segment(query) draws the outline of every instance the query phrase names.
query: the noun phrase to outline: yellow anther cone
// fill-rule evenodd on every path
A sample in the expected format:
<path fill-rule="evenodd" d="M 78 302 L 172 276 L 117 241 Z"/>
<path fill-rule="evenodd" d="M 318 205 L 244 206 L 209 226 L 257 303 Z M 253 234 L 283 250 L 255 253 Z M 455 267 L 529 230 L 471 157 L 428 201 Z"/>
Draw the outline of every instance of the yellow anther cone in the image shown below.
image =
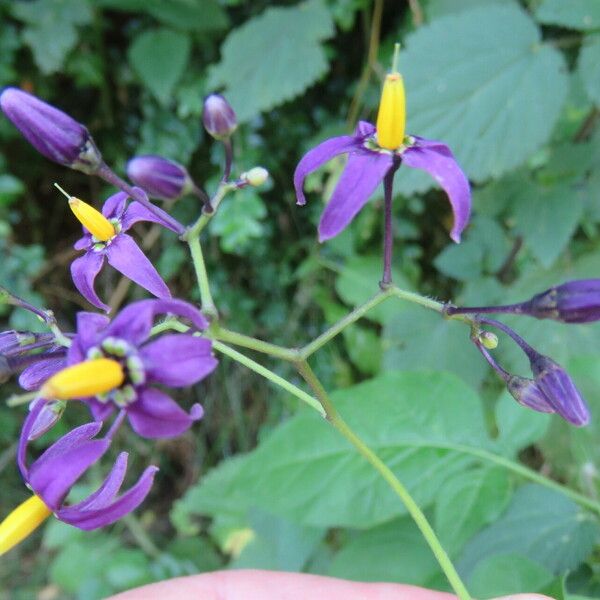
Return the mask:
<path fill-rule="evenodd" d="M 405 134 L 406 116 L 406 102 L 404 85 L 402 77 L 395 67 L 399 50 L 399 46 L 397 45 L 394 57 L 394 64 L 392 68 L 392 72 L 387 75 L 383 86 L 376 126 L 377 136 L 377 142 L 380 147 L 391 150 L 395 150 L 401 146 L 403 142 Z"/>
<path fill-rule="evenodd" d="M 40 391 L 40 396 L 44 398 L 62 400 L 67 400 L 87 397 L 108 392 L 118 387 L 123 383 L 125 375 L 121 364 L 111 359 L 101 358 L 83 362 L 66 368 L 58 372 L 45 382 Z"/>
<path fill-rule="evenodd" d="M 0 556 L 7 552 L 31 534 L 52 512 L 43 502 L 39 497 L 34 495 L 20 505 L 9 514 L 0 525 Z"/>
<path fill-rule="evenodd" d="M 104 215 L 89 204 L 75 197 L 69 195 L 56 184 L 55 185 L 69 200 L 69 206 L 76 217 L 87 230 L 97 239 L 101 241 L 107 241 L 113 237 L 116 233 L 114 226 Z"/>

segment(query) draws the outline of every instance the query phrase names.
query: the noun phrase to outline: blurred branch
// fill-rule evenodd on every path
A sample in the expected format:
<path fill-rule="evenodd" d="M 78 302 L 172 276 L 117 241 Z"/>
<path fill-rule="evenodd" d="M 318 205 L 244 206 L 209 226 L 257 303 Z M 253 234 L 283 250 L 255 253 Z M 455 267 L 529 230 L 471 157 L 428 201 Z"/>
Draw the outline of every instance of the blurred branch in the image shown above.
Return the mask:
<path fill-rule="evenodd" d="M 424 22 L 424 17 L 422 9 L 419 0 L 408 0 L 409 7 L 411 11 L 413 20 L 413 26 L 417 27 L 421 26 Z"/>
<path fill-rule="evenodd" d="M 590 111 L 580 127 L 574 137 L 574 142 L 582 142 L 588 139 L 591 135 L 600 117 L 600 111 L 594 105 Z"/>

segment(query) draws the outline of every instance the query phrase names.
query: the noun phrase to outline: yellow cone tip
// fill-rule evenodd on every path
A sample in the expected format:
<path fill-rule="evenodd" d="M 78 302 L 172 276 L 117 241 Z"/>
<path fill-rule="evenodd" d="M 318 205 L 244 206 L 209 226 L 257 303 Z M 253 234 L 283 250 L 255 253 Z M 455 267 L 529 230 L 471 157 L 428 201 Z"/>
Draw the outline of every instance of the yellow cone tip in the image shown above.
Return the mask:
<path fill-rule="evenodd" d="M 21 504 L 8 515 L 0 525 L 0 556 L 4 554 L 17 545 L 39 527 L 52 512 L 43 502 L 38 496 L 34 495 Z"/>
<path fill-rule="evenodd" d="M 40 396 L 47 399 L 66 400 L 84 398 L 108 392 L 120 386 L 126 377 L 120 363 L 114 360 L 105 358 L 100 358 L 83 362 L 66 368 L 58 372 L 45 382 L 40 391 Z"/>

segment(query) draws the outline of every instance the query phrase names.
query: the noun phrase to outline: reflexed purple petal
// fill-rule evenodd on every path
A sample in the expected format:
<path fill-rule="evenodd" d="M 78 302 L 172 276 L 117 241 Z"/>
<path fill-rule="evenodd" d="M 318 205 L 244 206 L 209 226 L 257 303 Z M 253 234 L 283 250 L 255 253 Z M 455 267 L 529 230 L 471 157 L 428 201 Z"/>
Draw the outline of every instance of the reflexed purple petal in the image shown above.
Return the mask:
<path fill-rule="evenodd" d="M 27 466 L 26 455 L 30 435 L 37 420 L 44 408 L 43 403 L 34 403 L 32 406 L 30 411 L 26 417 L 21 430 L 17 451 L 17 464 L 23 478 L 27 481 L 29 476 L 29 471 Z"/>
<path fill-rule="evenodd" d="M 125 339 L 136 345 L 147 339 L 156 316 L 170 313 L 187 319 L 199 330 L 207 329 L 209 323 L 200 311 L 191 304 L 178 299 L 160 300 L 149 299 L 132 303 L 118 313 L 106 330 L 104 334 Z"/>
<path fill-rule="evenodd" d="M 136 484 L 118 499 L 106 506 L 92 510 L 80 509 L 79 504 L 57 511 L 57 517 L 61 520 L 83 530 L 93 530 L 111 524 L 137 508 L 143 501 L 151 489 L 155 474 L 159 469 L 154 466 L 150 466 L 144 472 Z"/>
<path fill-rule="evenodd" d="M 128 196 L 126 192 L 118 192 L 110 197 L 104 202 L 101 213 L 108 219 L 120 218 L 123 213 Z"/>
<path fill-rule="evenodd" d="M 416 137 L 416 144 L 408 148 L 402 153 L 402 162 L 408 166 L 426 171 L 432 176 L 445 191 L 451 204 L 454 215 L 454 223 L 450 236 L 456 243 L 460 242 L 460 236 L 469 221 L 471 206 L 471 195 L 469 182 L 449 148 L 444 143 Z"/>
<path fill-rule="evenodd" d="M 212 354 L 212 344 L 210 340 L 200 338 L 185 334 L 169 334 L 147 344 L 141 349 L 140 354 L 144 364 L 148 381 L 160 383 L 170 387 L 182 387 L 192 385 L 204 378 L 216 368 L 218 362 Z"/>
<path fill-rule="evenodd" d="M 153 222 L 168 228 L 170 229 L 170 225 L 154 213 L 145 207 L 140 203 L 136 201 L 132 201 L 128 206 L 121 220 L 122 231 L 124 232 L 130 229 L 135 224 L 142 221 Z"/>
<path fill-rule="evenodd" d="M 563 368 L 551 359 L 540 354 L 531 359 L 531 367 L 535 378 L 535 382 L 546 398 L 549 405 L 559 414 L 568 421 L 577 426 L 582 426 L 588 424 L 590 419 L 590 414 L 588 406 L 568 374 Z"/>
<path fill-rule="evenodd" d="M 104 481 L 100 488 L 76 505 L 77 510 L 92 510 L 102 508 L 111 502 L 115 497 L 119 491 L 123 483 L 126 473 L 128 458 L 128 452 L 121 452 L 118 457 L 109 474 Z"/>
<path fill-rule="evenodd" d="M 302 205 L 306 204 L 306 199 L 303 190 L 304 179 L 311 173 L 336 156 L 345 152 L 349 152 L 357 147 L 361 142 L 352 136 L 341 136 L 326 140 L 305 154 L 297 165 L 294 175 L 294 183 L 297 199 L 297 204 Z"/>
<path fill-rule="evenodd" d="M 374 125 L 366 121 L 359 121 L 353 135 L 356 137 L 362 137 L 363 140 L 375 134 L 376 130 Z"/>
<path fill-rule="evenodd" d="M 142 287 L 159 298 L 170 298 L 171 296 L 169 289 L 152 264 L 144 254 L 133 239 L 129 235 L 121 233 L 114 238 L 106 250 L 107 260 L 111 266 Z"/>
<path fill-rule="evenodd" d="M 131 426 L 138 435 L 149 438 L 161 438 L 177 436 L 189 429 L 193 422 L 201 418 L 203 412 L 200 405 L 195 404 L 189 414 L 182 409 L 171 397 L 156 389 L 146 388 L 141 390 L 137 401 L 130 405 L 127 412 Z"/>
<path fill-rule="evenodd" d="M 83 237 L 76 241 L 72 247 L 76 250 L 89 250 L 93 243 L 92 237 L 89 233 L 85 233 Z"/>
<path fill-rule="evenodd" d="M 34 364 L 26 368 L 19 377 L 19 385 L 25 390 L 30 391 L 39 389 L 48 378 L 63 368 L 68 364 L 64 352 L 60 352 L 60 356 L 43 358 Z"/>
<path fill-rule="evenodd" d="M 347 163 L 330 200 L 323 212 L 319 226 L 319 241 L 323 242 L 339 234 L 352 220 L 368 200 L 391 167 L 393 160 L 391 154 L 364 150 L 350 154 Z"/>
<path fill-rule="evenodd" d="M 94 398 L 87 398 L 83 400 L 88 407 L 93 417 L 97 421 L 105 421 L 115 410 L 115 406 L 112 402 L 108 402 L 104 403 L 100 402 Z"/>
<path fill-rule="evenodd" d="M 104 254 L 100 252 L 88 251 L 82 256 L 74 260 L 71 266 L 71 273 L 74 284 L 78 290 L 86 300 L 96 307 L 109 312 L 111 308 L 102 302 L 97 295 L 94 288 L 94 282 L 104 263 Z"/>

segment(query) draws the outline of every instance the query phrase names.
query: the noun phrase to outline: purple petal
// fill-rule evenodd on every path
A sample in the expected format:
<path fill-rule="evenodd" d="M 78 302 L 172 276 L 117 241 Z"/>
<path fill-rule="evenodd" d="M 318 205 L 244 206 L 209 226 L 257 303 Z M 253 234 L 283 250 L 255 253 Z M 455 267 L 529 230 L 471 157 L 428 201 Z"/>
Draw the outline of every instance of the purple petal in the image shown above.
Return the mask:
<path fill-rule="evenodd" d="M 170 224 L 138 202 L 133 201 L 128 206 L 121 220 L 122 231 L 127 231 L 136 223 L 142 221 L 153 222 L 168 228 L 172 229 Z"/>
<path fill-rule="evenodd" d="M 26 417 L 20 434 L 17 452 L 17 464 L 23 478 L 28 482 L 29 473 L 26 461 L 26 455 L 31 433 L 39 416 L 44 409 L 44 404 L 40 402 L 36 402 L 35 404 L 32 404 L 31 409 Z"/>
<path fill-rule="evenodd" d="M 306 204 L 306 199 L 303 190 L 304 181 L 307 176 L 334 157 L 342 153 L 349 152 L 357 147 L 360 143 L 354 136 L 341 136 L 326 140 L 314 148 L 304 155 L 298 164 L 294 173 L 294 183 L 297 199 L 297 204 L 302 205 Z"/>
<path fill-rule="evenodd" d="M 138 435 L 148 438 L 157 438 L 174 437 L 186 431 L 194 422 L 202 417 L 203 412 L 201 406 L 197 404 L 193 406 L 189 414 L 180 407 L 171 397 L 156 389 L 146 388 L 141 390 L 137 401 L 130 405 L 127 412 L 131 426 Z"/>
<path fill-rule="evenodd" d="M 76 315 L 77 334 L 72 341 L 68 354 L 69 360 L 69 364 L 74 364 L 80 362 L 86 358 L 86 354 L 89 348 L 97 344 L 100 332 L 106 328 L 111 320 L 106 316 L 101 314 L 82 311 Z"/>
<path fill-rule="evenodd" d="M 93 530 L 111 524 L 137 508 L 144 500 L 152 487 L 154 476 L 158 468 L 150 465 L 144 472 L 136 484 L 118 499 L 111 504 L 94 510 L 82 509 L 78 504 L 57 511 L 57 517 L 61 520 L 83 530 Z"/>
<path fill-rule="evenodd" d="M 73 246 L 74 250 L 88 250 L 93 244 L 92 240 L 92 236 L 88 233 L 84 233 L 83 237 L 76 241 Z"/>
<path fill-rule="evenodd" d="M 115 405 L 111 402 L 102 403 L 95 399 L 95 397 L 91 397 L 83 400 L 88 407 L 95 421 L 104 421 L 113 413 L 115 409 Z"/>
<path fill-rule="evenodd" d="M 359 121 L 355 129 L 354 133 L 354 137 L 361 137 L 365 139 L 375 134 L 377 128 L 372 124 L 366 121 Z"/>
<path fill-rule="evenodd" d="M 204 378 L 216 368 L 218 362 L 212 354 L 212 344 L 209 340 L 185 334 L 169 334 L 149 343 L 142 348 L 140 353 L 144 364 L 149 382 L 160 383 L 170 387 L 182 387 L 192 385 Z"/>
<path fill-rule="evenodd" d="M 109 312 L 111 308 L 102 302 L 97 295 L 94 288 L 94 282 L 104 263 L 104 253 L 92 251 L 88 251 L 82 256 L 74 260 L 71 266 L 71 273 L 74 284 L 78 290 L 86 300 L 96 307 Z"/>
<path fill-rule="evenodd" d="M 118 192 L 107 199 L 104 203 L 101 212 L 107 219 L 120 218 L 123 213 L 128 196 L 125 192 Z"/>
<path fill-rule="evenodd" d="M 159 298 L 170 298 L 171 296 L 169 289 L 152 264 L 144 254 L 133 239 L 129 235 L 121 233 L 114 238 L 106 250 L 106 254 L 109 264 L 133 281 Z"/>
<path fill-rule="evenodd" d="M 55 357 L 44 358 L 32 365 L 26 368 L 19 376 L 19 385 L 25 390 L 30 391 L 39 389 L 46 380 L 54 374 L 67 366 L 67 360 L 62 351 L 59 356 Z"/>
<path fill-rule="evenodd" d="M 147 339 L 150 333 L 154 320 L 157 315 L 170 313 L 188 319 L 199 331 L 207 328 L 209 323 L 199 310 L 189 303 L 177 299 L 161 300 L 148 299 L 132 303 L 122 310 L 113 320 L 106 330 L 106 335 L 125 339 L 136 345 Z"/>
<path fill-rule="evenodd" d="M 330 200 L 323 212 L 319 226 L 319 241 L 323 242 L 339 234 L 352 220 L 368 200 L 392 165 L 393 159 L 390 154 L 366 150 L 350 153 L 347 163 Z"/>
<path fill-rule="evenodd" d="M 462 232 L 468 224 L 471 207 L 471 194 L 469 182 L 456 160 L 448 146 L 441 142 L 415 137 L 416 143 L 402 152 L 402 162 L 408 166 L 426 171 L 432 176 L 445 191 L 451 204 L 454 215 L 454 224 L 450 234 L 453 241 L 459 243 Z"/>
<path fill-rule="evenodd" d="M 118 457 L 109 474 L 104 481 L 100 488 L 76 505 L 78 510 L 92 510 L 102 508 L 111 502 L 115 497 L 119 491 L 123 483 L 126 473 L 128 458 L 128 452 L 121 452 Z"/>
<path fill-rule="evenodd" d="M 30 430 L 27 440 L 32 441 L 42 436 L 56 424 L 64 411 L 65 403 L 60 401 L 49 401 L 43 398 L 38 397 L 31 402 L 29 408 L 31 412 L 38 404 L 42 404 L 42 408 L 34 422 Z"/>

